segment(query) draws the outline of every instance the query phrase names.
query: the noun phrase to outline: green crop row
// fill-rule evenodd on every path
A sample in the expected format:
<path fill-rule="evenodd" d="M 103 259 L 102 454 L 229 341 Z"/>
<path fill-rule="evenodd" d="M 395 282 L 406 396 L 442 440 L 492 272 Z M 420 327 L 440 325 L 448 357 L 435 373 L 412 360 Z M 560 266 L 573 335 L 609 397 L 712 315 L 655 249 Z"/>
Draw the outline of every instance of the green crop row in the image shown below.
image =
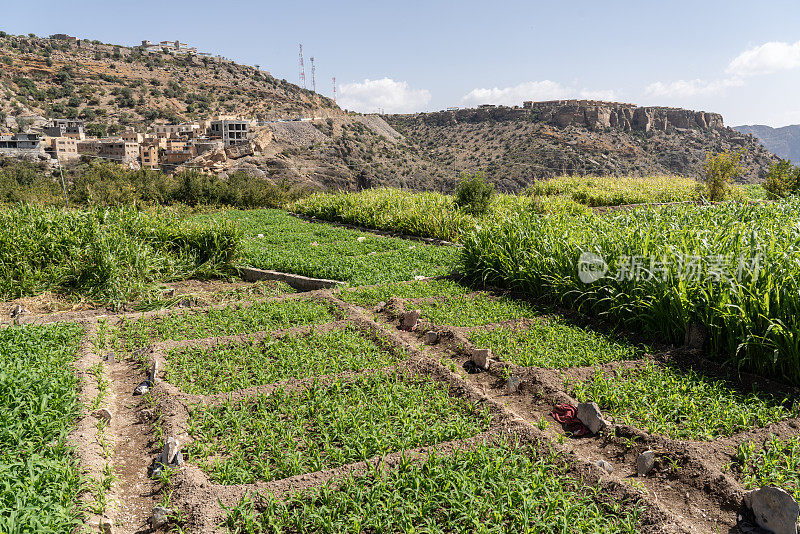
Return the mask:
<path fill-rule="evenodd" d="M 356 231 L 303 221 L 279 210 L 263 210 L 241 211 L 232 210 L 222 215 L 204 215 L 199 219 L 220 218 L 235 221 L 246 237 L 243 249 L 244 261 L 254 267 L 298 274 L 311 277 L 338 280 L 354 286 L 410 280 L 417 276 L 436 276 L 449 274 L 458 254 L 454 247 L 438 247 L 407 240 L 371 235 Z"/>
<path fill-rule="evenodd" d="M 318 193 L 294 202 L 287 207 L 291 211 L 325 220 L 348 223 L 365 227 L 457 242 L 477 227 L 493 220 L 524 212 L 587 214 L 587 206 L 610 206 L 639 203 L 657 203 L 698 200 L 702 197 L 700 184 L 695 179 L 672 176 L 624 177 L 564 176 L 547 180 L 538 181 L 527 190 L 528 195 L 495 195 L 487 215 L 476 217 L 458 209 L 451 196 L 433 192 L 419 193 L 389 188 L 373 189 L 348 193 Z M 731 189 L 732 198 L 747 199 L 758 195 L 754 191 L 736 186 Z"/>
<path fill-rule="evenodd" d="M 406 283 L 398 283 L 375 286 L 352 288 L 337 291 L 336 295 L 344 301 L 364 307 L 370 307 L 389 300 L 392 297 L 403 298 L 446 297 L 469 293 L 471 289 L 453 281 L 447 280 L 425 280 Z"/>
<path fill-rule="evenodd" d="M 187 393 L 198 394 L 210 394 L 230 391 L 287 379 L 381 367 L 397 363 L 399 358 L 382 349 L 359 333 L 355 328 L 349 327 L 342 330 L 321 333 L 313 331 L 305 335 L 276 338 L 220 346 L 212 348 L 201 347 L 171 350 L 166 368 L 166 379 Z"/>
<path fill-rule="evenodd" d="M 189 431 L 194 440 L 188 448 L 188 460 L 198 462 L 215 482 L 226 484 L 252 483 L 257 480 L 272 480 L 340 466 L 393 452 L 471 436 L 488 428 L 490 417 L 471 403 L 449 397 L 447 389 L 429 380 L 398 374 L 387 375 L 361 375 L 350 381 L 338 381 L 330 385 L 314 384 L 298 392 L 280 390 L 243 401 L 229 401 L 220 406 L 193 408 L 189 420 Z"/>
<path fill-rule="evenodd" d="M 644 351 L 628 343 L 613 340 L 608 337 L 593 331 L 584 329 L 554 318 L 546 318 L 521 328 L 502 328 L 491 330 L 482 329 L 470 332 L 469 339 L 477 348 L 488 348 L 503 360 L 522 366 L 533 366 L 551 368 L 597 365 L 614 361 L 635 359 L 644 356 Z"/>
<path fill-rule="evenodd" d="M 584 381 L 567 380 L 567 387 L 572 389 L 574 397 L 582 402 L 594 401 L 617 422 L 639 426 L 651 433 L 660 434 L 676 439 L 708 440 L 772 423 L 798 414 L 800 403 L 790 405 L 787 400 L 774 398 L 768 394 L 757 392 L 743 394 L 719 380 L 707 378 L 691 370 L 683 371 L 649 362 L 644 368 L 617 370 L 612 377 L 597 371 L 593 377 Z"/>
<path fill-rule="evenodd" d="M 203 277 L 230 273 L 239 252 L 239 236 L 231 223 L 188 223 L 165 211 L 150 215 L 131 208 L 82 211 L 72 211 L 26 206 L 19 206 L 0 211 L 0 298 L 7 299 L 36 295 L 46 290 L 120 305 L 135 299 L 152 297 L 157 290 L 157 282 L 194 277 Z"/>
<path fill-rule="evenodd" d="M 560 196 L 588 206 L 612 206 L 642 203 L 661 203 L 700 200 L 703 192 L 701 184 L 693 178 L 678 176 L 650 176 L 644 177 L 622 176 L 575 176 L 558 177 L 537 181 L 526 192 L 535 196 Z M 736 188 L 731 190 L 738 196 L 742 196 L 743 190 Z"/>
<path fill-rule="evenodd" d="M 116 331 L 101 330 L 100 348 L 105 347 L 107 343 L 118 349 L 129 351 L 156 342 L 171 340 L 182 340 L 250 333 L 304 325 L 328 323 L 337 319 L 336 313 L 329 304 L 317 301 L 290 299 L 289 300 L 258 302 L 248 305 L 235 305 L 224 308 L 201 311 L 174 311 L 169 315 L 152 317 L 136 320 L 123 319 Z"/>
<path fill-rule="evenodd" d="M 475 227 L 477 221 L 474 217 L 459 210 L 454 206 L 452 197 L 434 192 L 414 193 L 393 189 L 371 189 L 354 193 L 316 194 L 292 203 L 288 208 L 293 211 L 325 220 L 343 222 L 381 230 L 400 232 L 409 235 L 433 237 L 450 241 L 458 241 L 465 230 Z"/>
<path fill-rule="evenodd" d="M 445 325 L 457 327 L 472 327 L 505 321 L 537 317 L 543 312 L 528 302 L 519 301 L 505 297 L 494 297 L 487 294 L 480 294 L 475 296 L 458 295 L 444 299 L 440 301 L 424 302 L 418 306 L 422 313 L 422 318 L 436 325 Z"/>
<path fill-rule="evenodd" d="M 76 502 L 83 485 L 81 473 L 67 439 L 81 413 L 78 395 L 80 384 L 72 366 L 78 347 L 82 330 L 76 324 L 28 327 L 10 327 L 0 331 L 0 532 L 11 534 L 28 533 L 72 532 L 80 525 L 80 511 Z"/>
<path fill-rule="evenodd" d="M 601 216 L 569 216 L 562 214 L 507 218 L 488 225 L 465 239 L 460 269 L 474 282 L 494 284 L 544 296 L 589 313 L 599 314 L 622 326 L 670 343 L 681 343 L 689 324 L 697 322 L 708 330 L 706 349 L 740 367 L 800 384 L 800 327 L 796 321 L 800 306 L 800 200 L 789 200 L 770 204 L 750 205 L 723 204 L 710 207 L 688 206 L 639 209 Z M 594 282 L 584 283 L 578 273 L 579 261 L 583 253 L 595 253 L 604 260 L 609 273 Z"/>
<path fill-rule="evenodd" d="M 742 475 L 743 481 L 746 488 L 753 489 L 769 485 L 781 488 L 793 494 L 794 498 L 800 500 L 800 437 L 793 437 L 783 440 L 771 434 L 761 449 L 753 442 L 748 440 L 737 447 L 735 458 Z"/>
<path fill-rule="evenodd" d="M 319 488 L 287 494 L 281 501 L 267 494 L 264 510 L 258 513 L 251 500 L 244 500 L 230 510 L 225 524 L 232 533 L 336 532 L 347 533 L 378 532 L 420 532 L 435 534 L 473 532 L 489 534 L 558 533 L 604 534 L 637 532 L 641 509 L 638 503 L 615 501 L 604 498 L 599 488 L 586 485 L 568 475 L 563 461 L 552 451 L 540 452 L 529 447 L 507 441 L 495 445 L 481 444 L 473 448 L 458 450 L 447 456 L 432 454 L 419 464 L 405 458 L 396 469 L 374 468 L 362 476 L 333 481 Z"/>

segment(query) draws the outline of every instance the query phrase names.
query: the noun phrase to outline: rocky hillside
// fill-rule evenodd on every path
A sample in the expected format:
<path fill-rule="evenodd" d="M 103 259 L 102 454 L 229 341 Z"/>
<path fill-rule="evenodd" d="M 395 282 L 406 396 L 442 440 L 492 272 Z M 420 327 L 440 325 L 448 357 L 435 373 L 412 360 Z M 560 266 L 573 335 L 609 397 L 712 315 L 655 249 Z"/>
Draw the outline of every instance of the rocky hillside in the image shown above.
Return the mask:
<path fill-rule="evenodd" d="M 322 188 L 350 188 L 388 186 L 447 191 L 453 188 L 461 171 L 482 171 L 503 190 L 518 191 L 537 178 L 567 173 L 626 174 L 678 173 L 698 176 L 707 150 L 742 149 L 746 155 L 749 181 L 757 180 L 774 157 L 751 137 L 724 127 L 720 115 L 667 108 L 640 108 L 630 105 L 583 101 L 535 103 L 525 108 L 496 108 L 381 117 L 343 112 L 332 100 L 272 76 L 268 72 L 220 58 L 147 53 L 140 47 L 126 47 L 82 40 L 74 41 L 0 34 L 0 128 L 23 131 L 52 117 L 83 118 L 90 135 L 114 134 L 129 125 L 143 131 L 156 122 L 171 123 L 228 114 L 271 120 L 316 117 L 322 119 L 306 122 L 273 122 L 257 129 L 251 149 L 240 154 L 213 153 L 200 156 L 207 161 L 190 162 L 223 172 L 242 169 L 255 177 L 296 182 Z"/>
<path fill-rule="evenodd" d="M 204 118 L 214 114 L 240 114 L 267 119 L 340 113 L 330 99 L 273 77 L 266 72 L 218 58 L 145 53 L 140 49 L 80 40 L 76 42 L 30 37 L 3 35 L 0 39 L 0 90 L 5 96 L 0 102 L 0 110 L 13 128 L 17 116 L 25 122 L 27 116 L 82 118 L 95 129 L 116 130 L 127 125 L 144 127 L 155 121 L 172 122 Z"/>
<path fill-rule="evenodd" d="M 512 191 L 520 189 L 533 179 L 568 173 L 593 174 L 646 174 L 666 173 L 700 176 L 706 153 L 724 150 L 742 150 L 747 174 L 743 181 L 752 182 L 760 180 L 769 164 L 776 158 L 752 137 L 725 127 L 719 114 L 660 107 L 639 107 L 629 104 L 588 101 L 555 101 L 529 104 L 522 108 L 493 107 L 385 117 L 392 126 L 406 137 L 406 142 L 418 146 L 422 157 L 451 168 L 472 171 L 481 170 L 496 178 L 501 189 Z"/>
<path fill-rule="evenodd" d="M 790 159 L 796 162 L 800 162 L 800 125 L 792 125 L 776 128 L 764 125 L 744 125 L 732 127 L 736 130 L 744 134 L 751 134 L 757 138 L 766 148 L 778 156 L 783 159 Z"/>

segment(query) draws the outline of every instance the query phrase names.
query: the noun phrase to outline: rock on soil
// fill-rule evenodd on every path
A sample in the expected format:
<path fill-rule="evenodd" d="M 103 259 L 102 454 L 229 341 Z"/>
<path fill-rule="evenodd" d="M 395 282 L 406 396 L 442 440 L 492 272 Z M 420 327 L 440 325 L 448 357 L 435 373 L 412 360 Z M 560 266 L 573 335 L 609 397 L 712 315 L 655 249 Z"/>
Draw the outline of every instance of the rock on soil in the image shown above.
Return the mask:
<path fill-rule="evenodd" d="M 614 469 L 614 467 L 608 462 L 604 460 L 600 460 L 596 462 L 597 466 L 605 470 L 609 474 L 613 473 Z"/>
<path fill-rule="evenodd" d="M 152 381 L 148 379 L 139 384 L 135 389 L 133 393 L 135 395 L 143 395 L 147 393 L 151 389 L 153 385 Z"/>
<path fill-rule="evenodd" d="M 643 476 L 647 474 L 651 471 L 654 466 L 655 460 L 655 453 L 651 450 L 647 450 L 639 455 L 636 462 L 637 472 L 637 476 Z"/>
<path fill-rule="evenodd" d="M 401 329 L 408 331 L 412 331 L 417 325 L 421 316 L 421 310 L 415 310 L 404 312 L 401 316 Z"/>
<path fill-rule="evenodd" d="M 589 429 L 592 434 L 595 434 L 609 426 L 609 423 L 603 417 L 598 405 L 594 402 L 588 403 L 578 403 L 576 417 Z"/>
<path fill-rule="evenodd" d="M 161 528 L 167 524 L 169 520 L 169 516 L 174 512 L 170 509 L 159 506 L 153 508 L 150 519 L 151 528 L 156 529 Z"/>
<path fill-rule="evenodd" d="M 110 423 L 112 416 L 109 410 L 108 409 L 102 408 L 103 409 L 96 410 L 93 415 L 98 419 L 103 419 Z"/>
<path fill-rule="evenodd" d="M 760 527 L 777 534 L 797 534 L 797 522 L 800 515 L 800 507 L 790 494 L 781 489 L 773 487 L 765 487 L 748 492 L 745 497 L 745 503 L 753 512 L 757 523 Z"/>
<path fill-rule="evenodd" d="M 473 349 L 471 358 L 473 363 L 478 367 L 484 370 L 489 370 L 491 363 L 491 354 L 492 354 L 490 349 Z"/>

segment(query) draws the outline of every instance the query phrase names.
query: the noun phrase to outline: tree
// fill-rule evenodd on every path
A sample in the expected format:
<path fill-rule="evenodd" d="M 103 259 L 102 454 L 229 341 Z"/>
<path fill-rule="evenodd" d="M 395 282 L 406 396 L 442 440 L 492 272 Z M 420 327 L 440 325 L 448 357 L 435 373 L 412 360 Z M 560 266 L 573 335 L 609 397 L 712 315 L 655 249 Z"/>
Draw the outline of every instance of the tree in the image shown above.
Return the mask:
<path fill-rule="evenodd" d="M 800 189 L 800 168 L 793 165 L 790 160 L 782 160 L 772 164 L 767 173 L 763 187 L 768 193 L 769 198 L 774 199 L 787 197 L 792 194 L 797 194 Z"/>
<path fill-rule="evenodd" d="M 454 202 L 457 207 L 472 215 L 481 215 L 488 212 L 494 193 L 494 186 L 486 182 L 484 174 L 481 171 L 473 175 L 462 173 L 455 194 Z"/>
<path fill-rule="evenodd" d="M 740 166 L 741 152 L 731 152 L 726 150 L 715 155 L 707 153 L 704 168 L 705 175 L 704 180 L 708 197 L 711 201 L 719 201 L 725 198 L 731 183 L 737 178 L 742 176 L 745 170 Z"/>

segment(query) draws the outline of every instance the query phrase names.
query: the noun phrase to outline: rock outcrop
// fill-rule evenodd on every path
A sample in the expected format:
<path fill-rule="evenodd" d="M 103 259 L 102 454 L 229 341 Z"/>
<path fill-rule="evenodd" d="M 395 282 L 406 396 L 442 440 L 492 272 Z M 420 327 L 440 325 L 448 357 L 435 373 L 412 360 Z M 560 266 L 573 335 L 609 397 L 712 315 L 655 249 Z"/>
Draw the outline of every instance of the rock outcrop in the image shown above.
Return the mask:
<path fill-rule="evenodd" d="M 713 130 L 724 127 L 722 116 L 716 113 L 665 107 L 639 107 L 632 104 L 586 100 L 556 100 L 558 101 L 526 102 L 523 107 L 489 106 L 480 108 L 452 110 L 415 115 L 415 117 L 429 124 L 442 125 L 450 125 L 467 122 L 504 121 L 518 119 L 526 119 L 563 128 L 568 126 L 585 127 L 592 130 L 607 128 L 612 128 L 626 132 L 635 131 L 669 131 L 675 129 Z"/>

